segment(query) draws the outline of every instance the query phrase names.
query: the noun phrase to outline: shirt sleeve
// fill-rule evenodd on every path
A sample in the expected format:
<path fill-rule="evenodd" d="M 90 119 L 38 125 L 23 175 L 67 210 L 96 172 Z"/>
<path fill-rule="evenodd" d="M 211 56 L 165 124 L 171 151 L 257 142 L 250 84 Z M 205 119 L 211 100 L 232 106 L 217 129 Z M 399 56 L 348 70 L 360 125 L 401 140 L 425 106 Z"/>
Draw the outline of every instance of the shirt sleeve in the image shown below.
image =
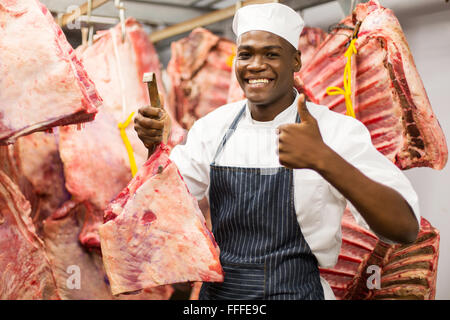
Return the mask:
<path fill-rule="evenodd" d="M 208 153 L 206 149 L 204 139 L 202 139 L 202 122 L 198 119 L 191 128 L 188 133 L 185 145 L 176 145 L 172 150 L 170 156 L 170 160 L 176 164 L 183 179 L 192 195 L 199 201 L 205 196 L 209 185 L 209 165 L 210 163 Z"/>
<path fill-rule="evenodd" d="M 420 215 L 418 197 L 410 182 L 400 169 L 392 162 L 375 148 L 372 143 L 369 131 L 361 122 L 346 116 L 345 121 L 346 123 L 338 128 L 345 128 L 344 134 L 340 135 L 337 144 L 336 152 L 347 161 L 358 169 L 366 176 L 375 181 L 392 188 L 401 194 L 413 211 L 420 226 Z M 347 201 L 348 206 L 358 224 L 365 228 L 370 230 L 369 226 L 362 216 L 351 203 Z M 381 240 L 390 244 L 396 243 L 376 234 Z M 335 188 L 331 186 L 333 192 L 338 194 L 343 197 Z"/>

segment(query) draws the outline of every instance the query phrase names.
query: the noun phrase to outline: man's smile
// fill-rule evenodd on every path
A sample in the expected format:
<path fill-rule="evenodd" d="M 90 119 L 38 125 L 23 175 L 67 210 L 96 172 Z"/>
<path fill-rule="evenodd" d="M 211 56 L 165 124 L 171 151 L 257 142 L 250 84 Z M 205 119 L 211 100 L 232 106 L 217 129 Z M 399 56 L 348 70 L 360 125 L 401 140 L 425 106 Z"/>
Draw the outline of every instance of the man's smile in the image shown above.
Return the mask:
<path fill-rule="evenodd" d="M 245 79 L 245 81 L 247 85 L 248 88 L 264 88 L 266 87 L 273 82 L 274 79 L 263 77 L 259 77 L 257 78 L 249 78 Z"/>

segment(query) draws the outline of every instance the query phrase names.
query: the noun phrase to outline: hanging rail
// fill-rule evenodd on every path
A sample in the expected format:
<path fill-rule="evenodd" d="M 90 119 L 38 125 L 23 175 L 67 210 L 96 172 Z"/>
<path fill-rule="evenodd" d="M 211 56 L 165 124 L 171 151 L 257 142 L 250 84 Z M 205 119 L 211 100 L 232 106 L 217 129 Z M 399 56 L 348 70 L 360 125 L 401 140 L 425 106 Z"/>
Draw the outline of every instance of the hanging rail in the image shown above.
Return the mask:
<path fill-rule="evenodd" d="M 157 42 L 176 35 L 193 30 L 193 29 L 207 25 L 227 19 L 233 17 L 236 11 L 239 6 L 233 5 L 226 8 L 215 11 L 192 19 L 187 21 L 170 26 L 164 29 L 152 32 L 149 36 L 150 41 Z M 249 0 L 237 2 L 243 6 L 251 4 L 262 3 L 281 2 L 277 0 Z"/>
<path fill-rule="evenodd" d="M 81 6 L 80 4 L 79 10 L 75 10 L 71 12 L 64 14 L 60 17 L 58 17 L 58 21 L 57 21 L 60 27 L 63 27 L 72 22 L 78 18 L 82 15 L 85 15 L 88 11 L 88 9 L 89 1 L 84 2 Z M 99 7 L 109 1 L 110 0 L 92 0 L 92 10 Z"/>

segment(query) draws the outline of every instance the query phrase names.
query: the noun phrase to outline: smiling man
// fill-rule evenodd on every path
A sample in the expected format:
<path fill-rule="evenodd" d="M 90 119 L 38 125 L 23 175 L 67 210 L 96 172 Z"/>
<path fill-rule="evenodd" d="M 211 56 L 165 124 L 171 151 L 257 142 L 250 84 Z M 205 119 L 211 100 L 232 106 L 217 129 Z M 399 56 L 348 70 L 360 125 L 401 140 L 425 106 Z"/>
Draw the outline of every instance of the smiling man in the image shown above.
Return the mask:
<path fill-rule="evenodd" d="M 207 195 L 211 210 L 212 231 L 220 248 L 220 258 L 225 274 L 224 283 L 203 283 L 199 299 L 333 299 L 334 295 L 327 282 L 320 277 L 318 267 L 333 267 L 337 261 L 341 243 L 341 218 L 347 204 L 360 223 L 371 229 L 386 241 L 405 243 L 414 241 L 418 232 L 419 211 L 417 197 L 409 182 L 398 168 L 375 149 L 365 126 L 353 118 L 332 112 L 328 108 L 310 103 L 294 89 L 293 74 L 301 69 L 301 53 L 296 49 L 303 24 L 301 17 L 293 10 L 281 3 L 247 6 L 238 10 L 233 20 L 233 29 L 237 36 L 236 76 L 248 99 L 220 107 L 197 121 L 189 132 L 186 144 L 174 147 L 170 157 L 177 165 L 191 193 L 199 200 Z M 140 109 L 135 121 L 135 128 L 144 144 L 150 149 L 162 139 L 166 114 L 158 109 L 147 106 Z"/>

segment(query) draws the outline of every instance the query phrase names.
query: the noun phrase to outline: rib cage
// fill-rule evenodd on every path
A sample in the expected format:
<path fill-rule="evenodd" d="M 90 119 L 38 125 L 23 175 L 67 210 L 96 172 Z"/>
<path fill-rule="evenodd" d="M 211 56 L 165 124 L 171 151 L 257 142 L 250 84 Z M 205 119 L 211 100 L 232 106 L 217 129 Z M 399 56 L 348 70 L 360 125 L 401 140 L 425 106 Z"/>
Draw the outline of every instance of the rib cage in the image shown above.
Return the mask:
<path fill-rule="evenodd" d="M 433 227 L 426 219 L 422 218 L 420 231 L 416 241 L 409 245 L 390 245 L 380 240 L 372 233 L 359 226 L 353 218 L 351 214 L 347 208 L 342 221 L 342 245 L 338 262 L 334 268 L 320 268 L 321 276 L 328 281 L 337 299 L 427 299 L 435 299 L 435 294 L 440 235 L 438 230 Z M 368 278 L 374 273 L 367 268 L 374 265 L 381 269 L 381 278 L 380 288 L 369 289 L 367 284 Z"/>

